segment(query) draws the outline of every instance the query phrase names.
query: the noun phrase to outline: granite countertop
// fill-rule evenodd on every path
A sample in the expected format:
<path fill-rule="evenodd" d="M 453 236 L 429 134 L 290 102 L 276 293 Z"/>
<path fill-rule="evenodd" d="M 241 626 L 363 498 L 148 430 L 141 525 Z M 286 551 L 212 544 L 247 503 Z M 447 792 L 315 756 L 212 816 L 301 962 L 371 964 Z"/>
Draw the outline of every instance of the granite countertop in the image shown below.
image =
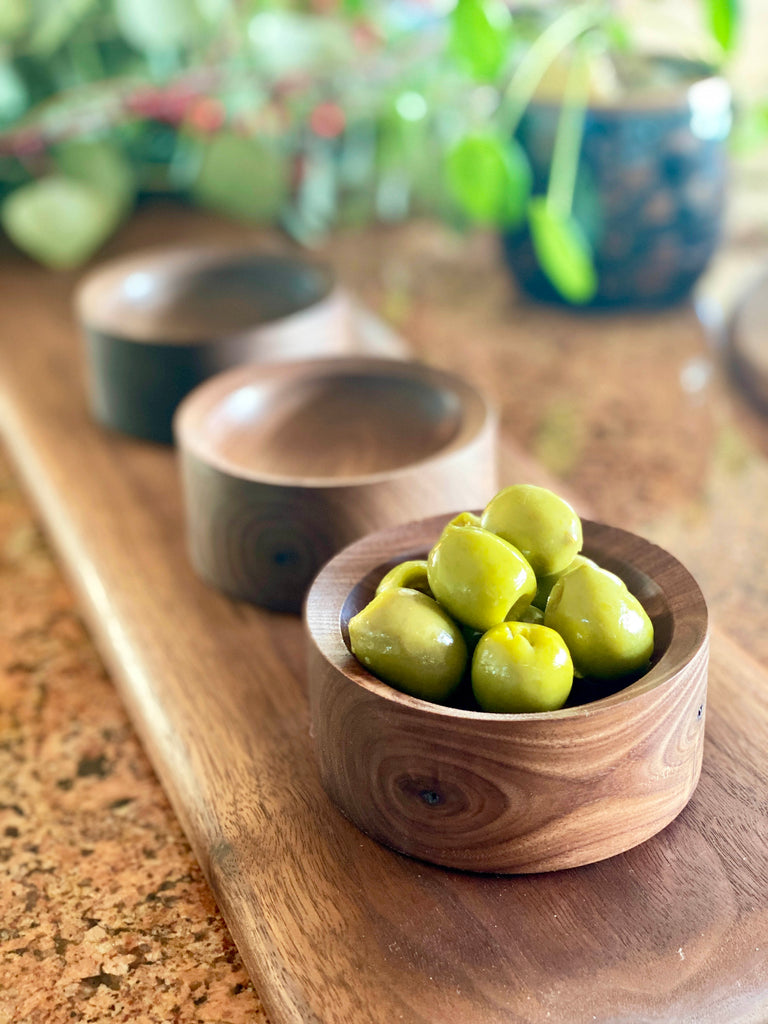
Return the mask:
<path fill-rule="evenodd" d="M 80 618 L 76 604 L 8 460 L 0 460 L 0 886 L 0 1024 L 114 1021 L 252 1023 L 267 1019 L 199 868 Z M 410 228 L 366 246 L 344 239 L 327 253 L 345 281 L 407 336 L 416 354 L 472 376 L 486 357 L 505 367 L 496 384 L 508 434 L 604 518 L 627 525 L 670 547 L 698 576 L 720 625 L 768 665 L 768 637 L 753 609 L 765 599 L 764 562 L 754 551 L 768 552 L 768 531 L 762 498 L 768 486 L 768 422 L 759 418 L 732 390 L 691 310 L 647 318 L 640 327 L 630 318 L 580 320 L 517 304 L 507 280 L 489 247 L 450 248 L 442 234 Z M 711 291 L 735 291 L 766 255 L 763 236 L 740 249 L 732 247 L 716 266 Z M 176 242 L 197 237 L 197 221 L 170 220 Z M 730 539 L 729 564 L 710 556 L 725 534 Z M 635 382 L 643 383 L 643 403 L 627 401 Z M 476 349 L 467 343 L 478 332 L 485 343 Z"/>
<path fill-rule="evenodd" d="M 167 1024 L 256 1024 L 267 1019 L 201 872 L 79 616 L 77 605 L 4 454 L 0 456 L 0 905 L 0 1023 L 5 1024 L 47 1024 L 116 1021 Z"/>

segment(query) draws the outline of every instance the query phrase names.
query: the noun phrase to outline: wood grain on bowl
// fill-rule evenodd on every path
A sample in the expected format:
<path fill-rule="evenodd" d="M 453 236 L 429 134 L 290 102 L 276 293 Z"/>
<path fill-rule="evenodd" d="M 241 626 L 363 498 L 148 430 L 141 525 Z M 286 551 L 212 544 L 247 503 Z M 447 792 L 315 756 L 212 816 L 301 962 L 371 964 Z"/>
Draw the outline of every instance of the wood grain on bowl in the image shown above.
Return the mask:
<path fill-rule="evenodd" d="M 701 771 L 709 643 L 706 606 L 697 584 L 681 564 L 661 548 L 624 531 L 585 520 L 585 553 L 623 577 L 654 621 L 656 640 L 650 670 L 637 680 L 591 703 L 540 714 L 501 715 L 436 705 L 409 697 L 375 678 L 350 654 L 345 635 L 346 622 L 369 600 L 385 567 L 399 560 L 426 554 L 447 518 L 438 516 L 366 537 L 335 557 L 318 576 L 307 599 L 308 669 L 313 726 L 323 785 L 336 804 L 365 832 L 399 851 L 442 865 L 474 871 L 520 873 L 547 871 L 594 862 L 627 850 L 660 831 L 680 812 L 692 795 Z"/>
<path fill-rule="evenodd" d="M 484 503 L 496 487 L 496 416 L 479 392 L 457 377 L 418 363 L 366 357 L 350 357 L 237 368 L 203 384 L 182 403 L 175 420 L 184 485 L 189 549 L 194 567 L 203 578 L 230 594 L 278 610 L 299 612 L 307 588 L 318 570 L 337 550 L 370 531 L 417 515 L 420 511 L 445 512 L 463 498 Z"/>

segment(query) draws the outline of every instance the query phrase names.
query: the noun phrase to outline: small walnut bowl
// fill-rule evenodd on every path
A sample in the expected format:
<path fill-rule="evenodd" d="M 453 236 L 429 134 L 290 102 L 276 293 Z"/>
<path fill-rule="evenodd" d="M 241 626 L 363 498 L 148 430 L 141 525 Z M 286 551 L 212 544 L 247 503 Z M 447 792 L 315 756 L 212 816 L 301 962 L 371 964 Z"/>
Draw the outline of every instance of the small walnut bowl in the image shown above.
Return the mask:
<path fill-rule="evenodd" d="M 318 575 L 307 597 L 305 612 L 312 725 L 323 786 L 334 802 L 361 830 L 396 850 L 433 863 L 471 871 L 514 874 L 557 870 L 595 862 L 627 850 L 654 835 L 678 815 L 696 788 L 702 760 L 709 643 L 707 610 L 701 591 L 688 571 L 669 553 L 634 534 L 584 520 L 584 553 L 623 578 L 649 614 L 655 627 L 655 647 L 649 671 L 624 688 L 587 703 L 547 713 L 503 715 L 436 705 L 403 694 L 371 675 L 349 652 L 347 621 L 370 600 L 383 573 L 402 559 L 424 557 L 449 517 L 441 515 L 370 535 L 341 551 Z"/>
<path fill-rule="evenodd" d="M 200 577 L 229 594 L 280 611 L 299 612 L 309 584 L 322 565 L 344 546 L 374 529 L 395 524 L 425 508 L 435 513 L 455 507 L 461 493 L 469 493 L 475 503 L 486 503 L 496 489 L 496 416 L 481 394 L 457 376 L 414 362 L 359 356 L 246 366 L 220 374 L 199 386 L 182 403 L 173 422 L 181 460 L 189 552 Z"/>
<path fill-rule="evenodd" d="M 137 437 L 164 443 L 172 442 L 172 418 L 177 405 L 190 390 L 215 373 L 245 363 L 340 354 L 351 350 L 348 299 L 327 267 L 296 256 L 243 246 L 189 246 L 142 251 L 102 264 L 83 278 L 75 297 L 75 307 L 84 337 L 89 400 L 92 414 L 103 425 Z"/>

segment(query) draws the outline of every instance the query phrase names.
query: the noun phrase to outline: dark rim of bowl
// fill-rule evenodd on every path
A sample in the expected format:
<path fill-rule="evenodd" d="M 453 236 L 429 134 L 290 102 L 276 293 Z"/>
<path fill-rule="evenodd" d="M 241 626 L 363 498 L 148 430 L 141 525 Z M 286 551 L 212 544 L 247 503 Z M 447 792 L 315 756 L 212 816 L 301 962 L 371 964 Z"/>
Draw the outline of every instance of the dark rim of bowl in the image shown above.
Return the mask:
<path fill-rule="evenodd" d="M 184 247 L 158 247 L 138 251 L 101 263 L 81 280 L 75 291 L 74 306 L 81 324 L 88 330 L 108 337 L 144 345 L 198 346 L 267 326 L 306 312 L 330 300 L 336 287 L 335 275 L 329 266 L 293 254 L 245 245 L 210 244 Z M 316 277 L 318 284 L 316 295 L 296 305 L 285 313 L 259 318 L 216 336 L 211 332 L 197 334 L 187 331 L 164 330 L 161 338 L 149 333 L 131 331 L 112 313 L 105 315 L 101 295 L 104 291 L 113 294 L 132 273 L 145 272 L 179 280 L 192 273 L 198 274 L 249 263 L 264 263 Z"/>

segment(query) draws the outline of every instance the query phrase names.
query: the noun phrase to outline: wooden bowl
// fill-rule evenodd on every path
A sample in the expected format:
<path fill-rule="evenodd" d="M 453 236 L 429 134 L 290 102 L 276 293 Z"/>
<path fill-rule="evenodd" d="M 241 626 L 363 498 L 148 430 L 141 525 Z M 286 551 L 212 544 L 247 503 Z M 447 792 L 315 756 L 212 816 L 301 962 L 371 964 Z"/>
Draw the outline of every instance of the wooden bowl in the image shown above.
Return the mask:
<path fill-rule="evenodd" d="M 706 604 L 694 579 L 669 553 L 633 534 L 585 520 L 584 553 L 623 577 L 649 613 L 655 628 L 655 647 L 650 670 L 630 685 L 591 703 L 538 714 L 501 715 L 435 705 L 400 693 L 371 675 L 349 652 L 346 623 L 370 599 L 383 572 L 402 559 L 426 556 L 448 518 L 442 515 L 373 534 L 343 550 L 320 572 L 308 595 L 305 613 L 312 726 L 323 785 L 334 802 L 361 830 L 396 850 L 441 865 L 478 872 L 521 873 L 548 871 L 591 863 L 625 851 L 658 832 L 682 810 L 694 791 L 701 769 L 709 642 Z"/>
<path fill-rule="evenodd" d="M 366 357 L 348 357 L 238 368 L 209 380 L 184 399 L 175 418 L 185 496 L 189 550 L 194 567 L 203 578 L 229 594 L 281 611 L 299 612 L 309 583 L 322 565 L 343 546 L 373 530 L 412 518 L 418 510 L 447 511 L 466 493 L 476 503 L 485 503 L 496 490 L 496 417 L 482 396 L 460 378 L 414 362 Z"/>
<path fill-rule="evenodd" d="M 85 278 L 76 293 L 75 306 L 85 337 L 90 407 L 95 418 L 104 425 L 135 436 L 166 443 L 172 441 L 172 416 L 180 400 L 195 386 L 216 372 L 247 362 L 338 354 L 349 350 L 348 302 L 329 269 L 296 257 L 248 248 L 206 246 L 146 251 L 102 265 Z"/>

